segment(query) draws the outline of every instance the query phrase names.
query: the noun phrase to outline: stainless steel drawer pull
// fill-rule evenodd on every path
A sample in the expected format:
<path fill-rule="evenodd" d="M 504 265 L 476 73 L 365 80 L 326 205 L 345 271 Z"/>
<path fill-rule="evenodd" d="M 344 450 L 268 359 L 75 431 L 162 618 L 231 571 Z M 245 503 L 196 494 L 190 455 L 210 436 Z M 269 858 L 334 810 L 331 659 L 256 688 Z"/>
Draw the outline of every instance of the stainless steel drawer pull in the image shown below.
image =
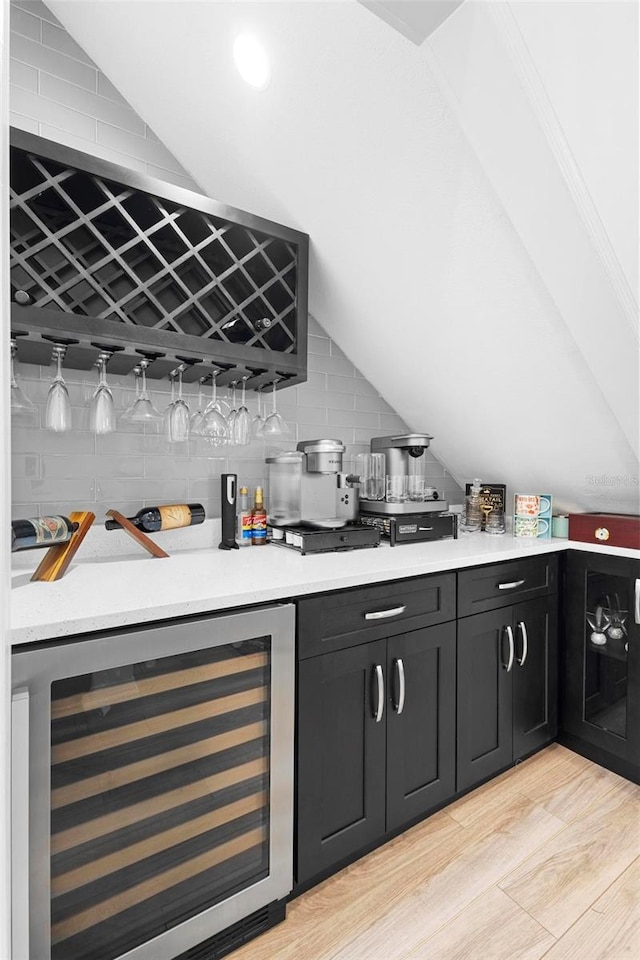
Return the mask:
<path fill-rule="evenodd" d="M 640 579 L 636 579 L 635 584 L 635 623 L 640 625 Z"/>
<path fill-rule="evenodd" d="M 366 613 L 364 616 L 365 620 L 374 620 L 388 618 L 402 614 L 406 609 L 406 605 L 403 605 L 385 610 Z"/>
<path fill-rule="evenodd" d="M 497 585 L 499 590 L 508 590 L 516 588 L 524 584 L 526 581 L 525 579 L 521 579 L 513 582 L 500 583 Z"/>
<path fill-rule="evenodd" d="M 378 664 L 375 667 L 375 672 L 377 684 L 377 700 L 376 709 L 374 713 L 375 721 L 377 723 L 381 722 L 384 710 L 384 679 L 382 666 Z"/>
<path fill-rule="evenodd" d="M 394 706 L 397 713 L 399 716 L 403 711 L 405 703 L 405 694 L 406 690 L 405 683 L 405 674 L 403 660 L 399 658 L 393 662 L 397 672 L 399 689 L 397 705 L 396 703 Z"/>
<path fill-rule="evenodd" d="M 518 624 L 518 628 L 520 629 L 522 638 L 522 654 L 521 658 L 518 658 L 518 662 L 521 667 L 525 664 L 527 658 L 528 652 L 528 637 L 527 632 L 526 625 L 524 621 L 520 621 Z"/>
<path fill-rule="evenodd" d="M 506 627 L 506 631 L 509 641 L 509 658 L 508 663 L 505 668 L 507 673 L 510 672 L 513 666 L 515 652 L 515 648 L 513 632 L 510 625 Z"/>

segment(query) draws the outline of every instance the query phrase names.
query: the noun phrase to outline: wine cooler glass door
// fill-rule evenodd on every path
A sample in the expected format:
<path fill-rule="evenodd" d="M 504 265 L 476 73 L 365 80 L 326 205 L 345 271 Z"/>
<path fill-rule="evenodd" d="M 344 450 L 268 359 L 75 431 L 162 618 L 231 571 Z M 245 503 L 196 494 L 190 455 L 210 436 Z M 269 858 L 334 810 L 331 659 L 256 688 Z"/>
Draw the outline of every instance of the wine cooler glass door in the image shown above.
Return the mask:
<path fill-rule="evenodd" d="M 28 711 L 28 723 L 16 730 L 15 752 L 20 753 L 20 736 L 28 726 L 28 807 L 29 904 L 28 955 L 35 960 L 114 960 L 121 957 L 149 960 L 178 955 L 290 891 L 292 874 L 293 697 L 293 607 L 285 606 L 227 616 L 203 618 L 13 654 L 16 710 Z"/>
<path fill-rule="evenodd" d="M 585 721 L 618 738 L 626 739 L 628 724 L 628 676 L 629 642 L 628 621 L 631 608 L 629 593 L 629 579 L 593 571 L 587 573 L 586 592 L 584 659 L 583 717 Z"/>

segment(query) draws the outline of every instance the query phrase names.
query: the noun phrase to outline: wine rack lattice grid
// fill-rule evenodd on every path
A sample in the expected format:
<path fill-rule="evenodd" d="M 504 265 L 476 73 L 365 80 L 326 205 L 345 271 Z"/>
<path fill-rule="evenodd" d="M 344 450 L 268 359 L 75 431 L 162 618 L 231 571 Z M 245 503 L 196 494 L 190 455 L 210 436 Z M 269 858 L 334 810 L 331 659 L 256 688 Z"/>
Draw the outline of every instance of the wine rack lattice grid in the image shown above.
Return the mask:
<path fill-rule="evenodd" d="M 12 147 L 10 216 L 12 296 L 23 290 L 34 304 L 66 312 L 285 353 L 296 353 L 297 254 L 295 245 L 253 229 Z"/>

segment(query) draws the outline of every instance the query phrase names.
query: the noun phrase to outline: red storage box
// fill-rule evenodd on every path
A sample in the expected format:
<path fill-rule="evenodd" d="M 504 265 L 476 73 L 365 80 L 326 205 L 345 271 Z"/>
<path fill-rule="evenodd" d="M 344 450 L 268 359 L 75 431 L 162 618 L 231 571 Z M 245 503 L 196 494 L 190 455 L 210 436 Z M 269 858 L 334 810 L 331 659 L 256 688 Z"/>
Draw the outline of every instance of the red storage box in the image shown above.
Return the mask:
<path fill-rule="evenodd" d="M 636 549 L 640 549 L 640 515 L 593 513 L 586 514 L 570 514 L 568 535 L 570 540 Z"/>

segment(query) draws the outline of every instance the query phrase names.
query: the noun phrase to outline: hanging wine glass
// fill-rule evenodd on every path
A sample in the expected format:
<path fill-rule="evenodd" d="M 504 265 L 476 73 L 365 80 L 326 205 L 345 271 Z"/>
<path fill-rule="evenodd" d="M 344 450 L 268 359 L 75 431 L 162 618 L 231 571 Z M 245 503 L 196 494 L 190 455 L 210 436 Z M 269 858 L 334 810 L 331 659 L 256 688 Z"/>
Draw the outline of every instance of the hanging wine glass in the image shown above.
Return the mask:
<path fill-rule="evenodd" d="M 198 387 L 197 410 L 191 415 L 190 430 L 190 434 L 194 436 L 202 435 L 202 426 L 204 418 L 203 386 L 206 379 L 205 377 L 201 377 L 198 382 Z"/>
<path fill-rule="evenodd" d="M 15 360 L 17 353 L 17 343 L 15 339 L 11 339 L 10 344 L 10 404 L 11 416 L 16 423 L 27 426 L 33 426 L 37 425 L 38 419 L 38 412 L 36 407 L 26 395 L 20 386 L 18 373 L 16 371 Z"/>
<path fill-rule="evenodd" d="M 245 395 L 247 375 L 242 377 L 242 389 L 241 406 L 236 412 L 234 423 L 234 439 L 236 444 L 241 445 L 246 445 L 250 443 L 251 429 L 251 414 L 245 403 Z"/>
<path fill-rule="evenodd" d="M 131 402 L 121 415 L 118 422 L 125 423 L 131 419 L 131 415 L 135 407 L 136 402 L 140 396 L 141 368 L 138 364 L 133 369 L 135 380 L 135 394 L 133 399 Z"/>
<path fill-rule="evenodd" d="M 232 389 L 231 408 L 227 415 L 227 425 L 229 441 L 233 446 L 237 443 L 235 431 L 235 421 L 237 416 L 236 401 L 236 380 L 231 385 Z"/>
<path fill-rule="evenodd" d="M 130 415 L 128 418 L 129 422 L 140 423 L 153 423 L 157 424 L 163 421 L 163 416 L 155 407 L 147 391 L 146 382 L 146 371 L 151 361 L 145 358 L 139 362 L 141 376 L 140 393 L 134 404 Z"/>
<path fill-rule="evenodd" d="M 178 368 L 177 376 L 178 382 L 178 395 L 173 401 L 170 407 L 169 420 L 169 438 L 170 442 L 184 442 L 189 439 L 190 425 L 190 417 L 188 404 L 183 397 L 183 365 Z"/>
<path fill-rule="evenodd" d="M 251 422 L 251 435 L 255 437 L 260 437 L 263 435 L 264 419 L 262 412 L 262 396 L 261 398 L 262 390 L 257 390 L 257 412 Z"/>
<path fill-rule="evenodd" d="M 264 437 L 288 435 L 291 430 L 282 417 L 278 412 L 276 406 L 276 390 L 277 380 L 273 382 L 272 397 L 272 411 L 265 420 L 262 433 Z"/>
<path fill-rule="evenodd" d="M 105 351 L 100 353 L 97 363 L 99 372 L 99 381 L 90 403 L 90 430 L 96 434 L 105 434 L 115 430 L 116 424 L 114 401 L 113 396 L 106 379 L 106 365 L 112 354 Z"/>
<path fill-rule="evenodd" d="M 227 421 L 220 411 L 217 399 L 217 390 L 216 383 L 220 370 L 214 370 L 212 374 L 212 395 L 209 403 L 205 409 L 201 426 L 201 433 L 214 445 L 222 445 L 227 443 L 229 438 Z"/>
<path fill-rule="evenodd" d="M 65 432 L 71 429 L 71 405 L 68 390 L 62 375 L 62 362 L 67 348 L 62 344 L 54 344 L 53 357 L 56 363 L 56 372 L 49 389 L 45 409 L 45 427 L 54 432 Z"/>

